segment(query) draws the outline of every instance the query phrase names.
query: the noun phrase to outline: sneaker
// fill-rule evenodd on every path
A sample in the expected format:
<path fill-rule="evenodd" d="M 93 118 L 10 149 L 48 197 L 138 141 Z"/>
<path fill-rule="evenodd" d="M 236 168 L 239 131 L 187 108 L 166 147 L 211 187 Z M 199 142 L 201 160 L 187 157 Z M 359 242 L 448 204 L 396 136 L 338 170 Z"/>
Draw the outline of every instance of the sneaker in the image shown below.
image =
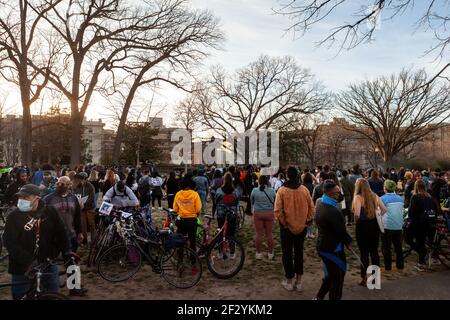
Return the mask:
<path fill-rule="evenodd" d="M 236 254 L 234 253 L 230 255 L 230 259 L 233 260 L 236 258 Z"/>
<path fill-rule="evenodd" d="M 269 260 L 273 260 L 274 258 L 274 253 L 268 253 L 268 258 Z"/>
<path fill-rule="evenodd" d="M 293 291 L 294 289 L 294 287 L 292 283 L 286 279 L 284 279 L 281 283 L 282 286 L 288 291 Z"/>
<path fill-rule="evenodd" d="M 295 283 L 293 286 L 294 290 L 299 291 L 303 290 L 302 289 L 302 283 Z"/>
<path fill-rule="evenodd" d="M 262 260 L 263 256 L 262 253 L 257 253 L 256 252 L 255 257 L 257 260 Z"/>

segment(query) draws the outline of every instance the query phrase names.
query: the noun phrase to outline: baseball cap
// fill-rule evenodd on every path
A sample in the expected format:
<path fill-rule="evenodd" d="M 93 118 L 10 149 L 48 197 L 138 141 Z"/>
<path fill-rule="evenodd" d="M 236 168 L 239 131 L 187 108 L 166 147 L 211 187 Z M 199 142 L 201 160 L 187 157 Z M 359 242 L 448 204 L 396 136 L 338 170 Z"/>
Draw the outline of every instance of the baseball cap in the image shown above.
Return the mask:
<path fill-rule="evenodd" d="M 27 184 L 23 186 L 22 186 L 16 194 L 18 196 L 25 196 L 33 195 L 40 196 L 41 192 L 40 188 L 37 186 L 33 184 Z"/>

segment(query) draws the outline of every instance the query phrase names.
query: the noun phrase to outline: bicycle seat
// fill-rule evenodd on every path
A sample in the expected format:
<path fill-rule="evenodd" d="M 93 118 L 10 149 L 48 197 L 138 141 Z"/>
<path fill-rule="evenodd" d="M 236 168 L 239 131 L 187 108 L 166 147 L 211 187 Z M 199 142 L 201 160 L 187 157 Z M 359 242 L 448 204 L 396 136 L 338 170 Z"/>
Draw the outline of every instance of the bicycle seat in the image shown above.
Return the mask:
<path fill-rule="evenodd" d="M 211 220 L 214 218 L 210 215 L 206 214 L 205 216 L 204 214 L 204 218 Z"/>

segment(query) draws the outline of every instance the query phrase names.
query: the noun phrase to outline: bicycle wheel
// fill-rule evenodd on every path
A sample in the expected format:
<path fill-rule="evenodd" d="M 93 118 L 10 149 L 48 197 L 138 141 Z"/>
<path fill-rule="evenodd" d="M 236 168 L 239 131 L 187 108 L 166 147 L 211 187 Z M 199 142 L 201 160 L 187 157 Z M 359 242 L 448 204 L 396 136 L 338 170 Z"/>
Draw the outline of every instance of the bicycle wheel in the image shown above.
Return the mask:
<path fill-rule="evenodd" d="M 70 300 L 70 298 L 64 295 L 59 293 L 48 292 L 46 293 L 42 293 L 38 295 L 35 299 L 38 300 Z"/>
<path fill-rule="evenodd" d="M 207 255 L 207 266 L 211 273 L 216 277 L 220 279 L 228 279 L 234 277 L 242 269 L 245 259 L 245 252 L 242 244 L 234 238 L 227 236 L 226 238 L 220 237 L 211 243 Z"/>
<path fill-rule="evenodd" d="M 199 256 L 195 252 L 195 251 L 187 247 L 183 247 L 175 249 L 171 257 L 165 261 L 161 260 L 160 266 L 161 274 L 165 281 L 176 288 L 185 289 L 195 286 L 200 281 L 202 273 L 202 265 Z"/>
<path fill-rule="evenodd" d="M 450 268 L 450 240 L 447 236 L 443 236 L 440 240 L 438 244 L 437 251 L 439 260 L 445 267 Z"/>
<path fill-rule="evenodd" d="M 136 246 L 132 245 L 118 244 L 106 250 L 100 258 L 98 262 L 98 271 L 101 277 L 106 280 L 112 282 L 117 282 L 124 281 L 130 278 L 139 271 L 142 263 L 142 258 L 140 250 Z"/>

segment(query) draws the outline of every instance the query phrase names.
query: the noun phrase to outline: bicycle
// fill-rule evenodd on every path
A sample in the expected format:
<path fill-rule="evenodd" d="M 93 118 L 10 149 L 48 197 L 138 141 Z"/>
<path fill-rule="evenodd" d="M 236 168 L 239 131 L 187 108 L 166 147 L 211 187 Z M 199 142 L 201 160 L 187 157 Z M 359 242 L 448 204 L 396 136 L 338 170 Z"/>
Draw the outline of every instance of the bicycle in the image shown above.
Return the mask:
<path fill-rule="evenodd" d="M 450 238 L 447 233 L 449 232 L 447 219 L 443 217 L 437 217 L 435 222 L 432 227 L 433 229 L 432 233 L 430 233 L 431 237 L 427 237 L 425 242 L 425 246 L 427 251 L 426 260 L 426 264 L 430 270 L 433 263 L 433 260 L 438 259 L 442 265 L 450 269 Z M 403 257 L 405 258 L 411 254 L 413 250 L 410 248 L 403 252 Z"/>
<path fill-rule="evenodd" d="M 147 239 L 136 234 L 132 216 L 129 216 L 117 223 L 118 232 L 124 240 L 124 242 L 113 246 L 105 251 L 98 261 L 98 272 L 103 279 L 112 282 L 119 282 L 127 280 L 136 274 L 142 266 L 143 258 L 147 261 L 152 268 L 153 272 L 160 274 L 165 281 L 174 287 L 186 289 L 194 286 L 199 282 L 202 274 L 202 267 L 200 259 L 195 251 L 186 246 L 186 241 L 184 237 L 181 241 L 175 237 L 170 229 L 158 230 L 159 240 L 157 241 Z M 176 243 L 171 245 L 172 241 Z"/>
<path fill-rule="evenodd" d="M 52 273 L 45 273 L 46 270 L 51 266 L 56 264 L 55 261 L 48 260 L 45 262 L 39 264 L 31 269 L 26 275 L 32 280 L 30 288 L 26 294 L 20 300 L 70 300 L 70 298 L 63 294 L 56 292 L 43 292 L 41 286 L 41 282 L 42 276 L 49 275 Z M 0 288 L 8 287 L 12 287 L 14 285 L 11 283 L 9 284 L 0 284 Z M 14 284 L 17 285 L 21 285 L 28 284 L 28 282 Z"/>
<path fill-rule="evenodd" d="M 211 240 L 211 226 L 212 216 L 206 215 L 203 217 L 208 220 L 205 226 L 201 224 L 197 227 L 201 230 L 197 239 L 198 252 L 200 256 L 206 257 L 206 260 L 209 271 L 216 277 L 220 279 L 228 279 L 233 277 L 240 272 L 244 264 L 245 258 L 245 251 L 242 243 L 227 234 L 229 226 L 229 220 L 236 219 L 236 214 L 230 209 L 226 209 L 225 216 L 225 222 L 222 228 L 218 229 Z"/>
<path fill-rule="evenodd" d="M 240 229 L 244 226 L 245 220 L 245 211 L 243 206 L 241 205 L 239 205 L 239 211 L 237 217 L 237 228 Z"/>

